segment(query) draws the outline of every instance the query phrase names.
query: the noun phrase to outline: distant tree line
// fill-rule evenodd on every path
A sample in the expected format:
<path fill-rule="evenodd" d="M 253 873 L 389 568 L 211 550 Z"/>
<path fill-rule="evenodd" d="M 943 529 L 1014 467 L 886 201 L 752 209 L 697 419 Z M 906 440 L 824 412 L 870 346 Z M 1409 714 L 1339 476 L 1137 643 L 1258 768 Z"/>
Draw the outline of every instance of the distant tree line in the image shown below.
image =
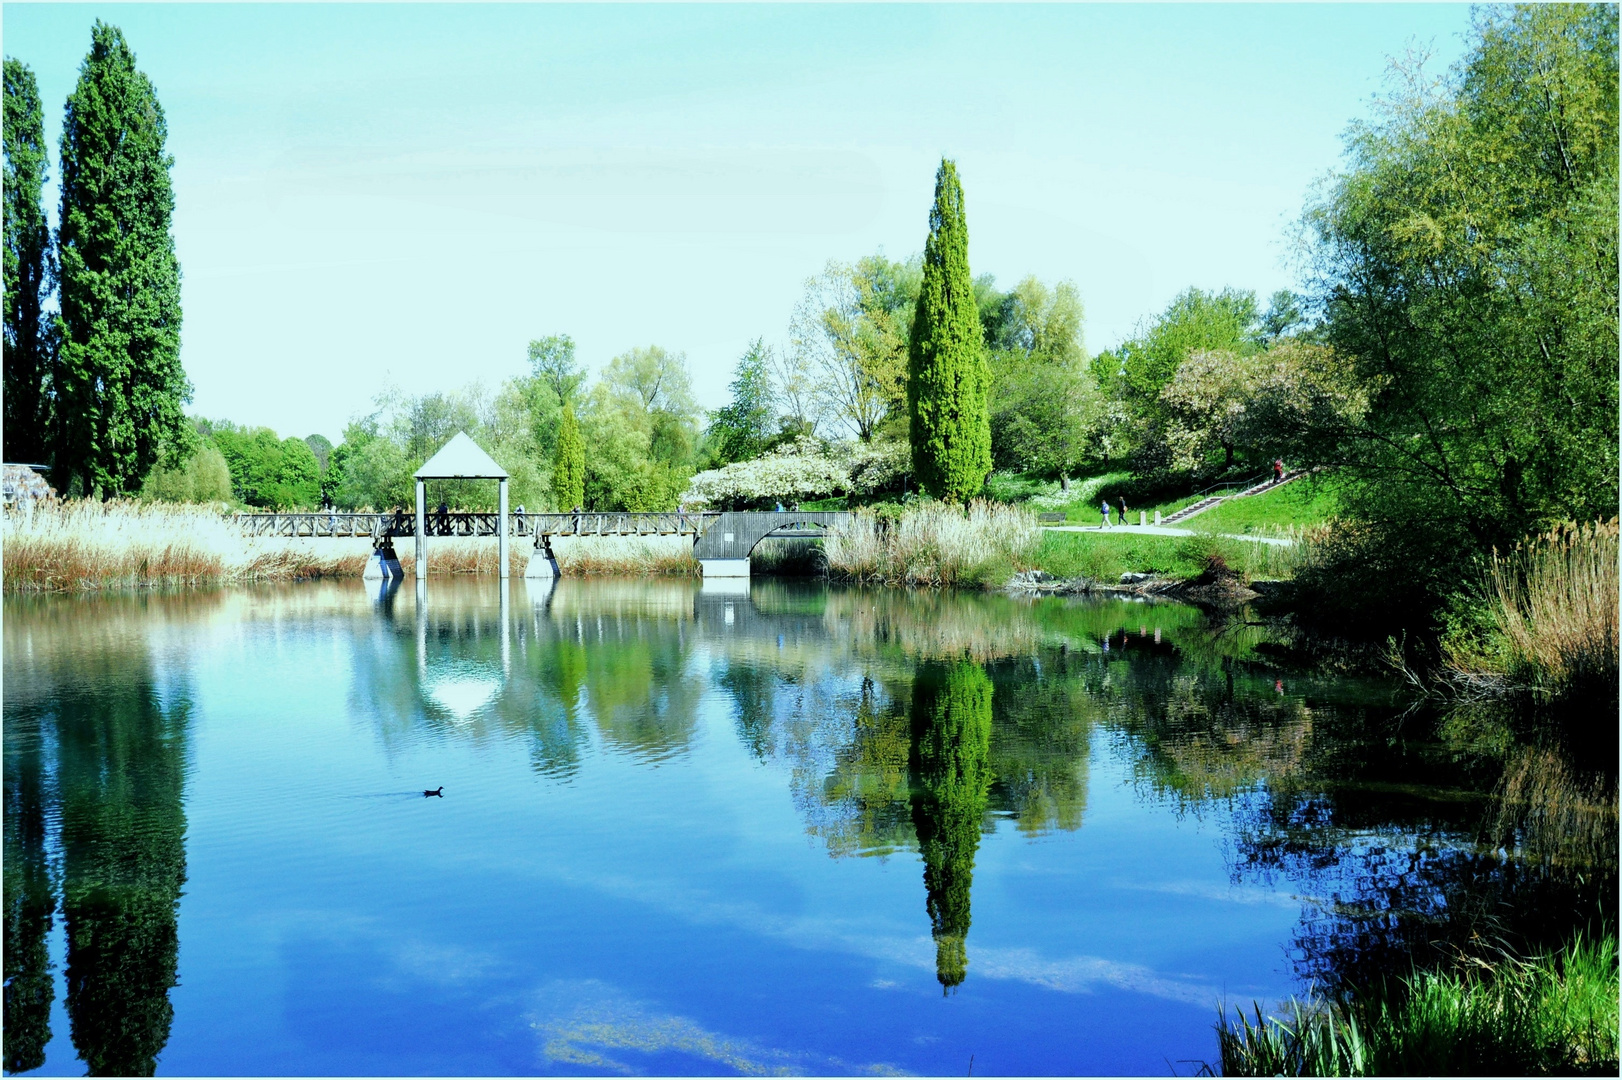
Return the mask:
<path fill-rule="evenodd" d="M 28 66 L 8 58 L 4 64 L 5 402 L 4 454 L 7 460 L 49 465 L 53 485 L 66 494 L 133 495 L 159 462 L 178 463 L 194 446 L 183 410 L 191 392 L 179 359 L 181 317 L 179 273 L 170 226 L 174 207 L 163 109 L 119 29 L 97 21 L 75 88 L 66 101 L 59 155 L 60 208 L 54 237 L 40 202 L 49 167 L 36 80 Z"/>

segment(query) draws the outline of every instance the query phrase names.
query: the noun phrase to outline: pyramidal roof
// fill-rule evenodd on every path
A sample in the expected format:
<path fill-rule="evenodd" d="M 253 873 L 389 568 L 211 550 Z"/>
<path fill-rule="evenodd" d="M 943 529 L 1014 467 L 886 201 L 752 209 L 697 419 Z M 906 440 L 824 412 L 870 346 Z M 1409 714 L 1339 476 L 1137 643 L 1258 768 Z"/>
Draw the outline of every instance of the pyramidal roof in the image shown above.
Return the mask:
<path fill-rule="evenodd" d="M 458 432 L 413 475 L 418 479 L 443 478 L 483 478 L 506 479 L 510 474 L 500 466 L 464 432 Z"/>

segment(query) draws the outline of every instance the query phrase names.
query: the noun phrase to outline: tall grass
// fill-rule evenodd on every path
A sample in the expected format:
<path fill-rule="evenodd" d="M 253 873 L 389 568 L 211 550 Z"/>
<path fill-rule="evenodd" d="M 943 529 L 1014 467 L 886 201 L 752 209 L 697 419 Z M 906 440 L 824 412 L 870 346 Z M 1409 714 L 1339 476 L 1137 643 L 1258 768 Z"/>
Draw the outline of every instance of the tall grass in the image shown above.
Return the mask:
<path fill-rule="evenodd" d="M 1483 610 L 1485 634 L 1457 636 L 1445 646 L 1448 664 L 1463 682 L 1497 682 L 1528 691 L 1544 701 L 1564 701 L 1600 693 L 1615 701 L 1618 676 L 1618 522 L 1560 526 L 1520 544 L 1509 556 L 1494 555 L 1485 572 Z"/>
<path fill-rule="evenodd" d="M 1043 536 L 1033 513 L 1024 509 L 977 500 L 966 509 L 935 502 L 915 504 L 893 519 L 862 511 L 828 529 L 824 539 L 824 551 L 831 576 L 857 582 L 930 587 L 971 587 L 1000 584 L 1029 564 Z"/>
<path fill-rule="evenodd" d="M 6 592 L 86 591 L 125 588 L 240 584 L 261 581 L 360 576 L 371 551 L 366 539 L 304 539 L 246 536 L 221 507 L 156 502 L 75 500 L 23 506 L 0 517 L 0 566 Z M 689 550 L 665 550 L 627 538 L 582 538 L 559 556 L 560 568 L 566 575 L 696 575 L 699 569 Z M 429 558 L 431 574 L 496 575 L 500 556 L 494 538 L 430 541 Z M 510 572 L 521 577 L 529 552 L 526 544 L 514 543 L 510 553 Z M 416 570 L 409 542 L 400 543 L 402 568 L 410 575 Z"/>
<path fill-rule="evenodd" d="M 7 591 L 61 591 L 143 586 L 212 584 L 361 573 L 366 555 L 337 552 L 326 556 L 275 539 L 246 537 L 221 511 L 206 506 L 75 500 L 21 507 L 0 517 L 0 557 Z"/>
<path fill-rule="evenodd" d="M 1282 1017 L 1267 1017 L 1255 1006 L 1254 1023 L 1240 1011 L 1233 1020 L 1223 1013 L 1217 1028 L 1222 1073 L 1229 1076 L 1502 1075 L 1533 1075 L 1616 1072 L 1618 1056 L 1618 960 L 1616 938 L 1606 935 L 1596 939 L 1579 939 L 1563 950 L 1528 960 L 1505 959 L 1495 965 L 1417 974 L 1347 1006 L 1289 1002 Z"/>

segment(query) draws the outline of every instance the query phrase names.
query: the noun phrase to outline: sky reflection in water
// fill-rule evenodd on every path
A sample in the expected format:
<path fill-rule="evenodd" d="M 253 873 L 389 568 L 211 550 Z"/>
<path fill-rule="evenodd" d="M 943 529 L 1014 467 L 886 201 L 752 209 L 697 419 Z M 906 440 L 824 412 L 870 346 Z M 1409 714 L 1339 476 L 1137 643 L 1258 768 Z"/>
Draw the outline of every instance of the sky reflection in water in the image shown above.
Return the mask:
<path fill-rule="evenodd" d="M 1499 758 L 1436 738 L 1390 738 L 1394 688 L 1292 672 L 1258 629 L 1179 606 L 838 590 L 757 581 L 749 595 L 704 594 L 694 582 L 563 581 L 554 588 L 442 580 L 380 597 L 352 583 L 151 597 L 5 601 L 6 1063 L 9 1071 L 223 1073 L 962 1073 L 1115 1073 L 1160 1073 L 1213 1057 L 1216 1002 L 1271 999 L 1400 958 L 1449 906 L 1490 895 L 1552 910 L 1569 901 L 1569 881 L 1506 866 L 1476 840 Z"/>

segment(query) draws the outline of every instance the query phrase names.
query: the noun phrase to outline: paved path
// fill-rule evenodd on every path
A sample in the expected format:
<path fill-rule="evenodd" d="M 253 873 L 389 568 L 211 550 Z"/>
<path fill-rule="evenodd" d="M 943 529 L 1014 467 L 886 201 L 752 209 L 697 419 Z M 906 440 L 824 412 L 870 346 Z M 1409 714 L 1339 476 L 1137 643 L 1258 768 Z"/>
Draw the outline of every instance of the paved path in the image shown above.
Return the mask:
<path fill-rule="evenodd" d="M 1051 531 L 1058 531 L 1097 534 L 1121 533 L 1178 537 L 1197 535 L 1193 530 L 1165 526 L 1141 525 L 1115 525 L 1106 529 L 1099 526 L 1044 526 Z M 1294 541 L 1284 538 L 1268 537 L 1245 534 L 1224 534 L 1219 535 L 1225 538 L 1245 540 L 1279 546 L 1292 546 Z"/>

